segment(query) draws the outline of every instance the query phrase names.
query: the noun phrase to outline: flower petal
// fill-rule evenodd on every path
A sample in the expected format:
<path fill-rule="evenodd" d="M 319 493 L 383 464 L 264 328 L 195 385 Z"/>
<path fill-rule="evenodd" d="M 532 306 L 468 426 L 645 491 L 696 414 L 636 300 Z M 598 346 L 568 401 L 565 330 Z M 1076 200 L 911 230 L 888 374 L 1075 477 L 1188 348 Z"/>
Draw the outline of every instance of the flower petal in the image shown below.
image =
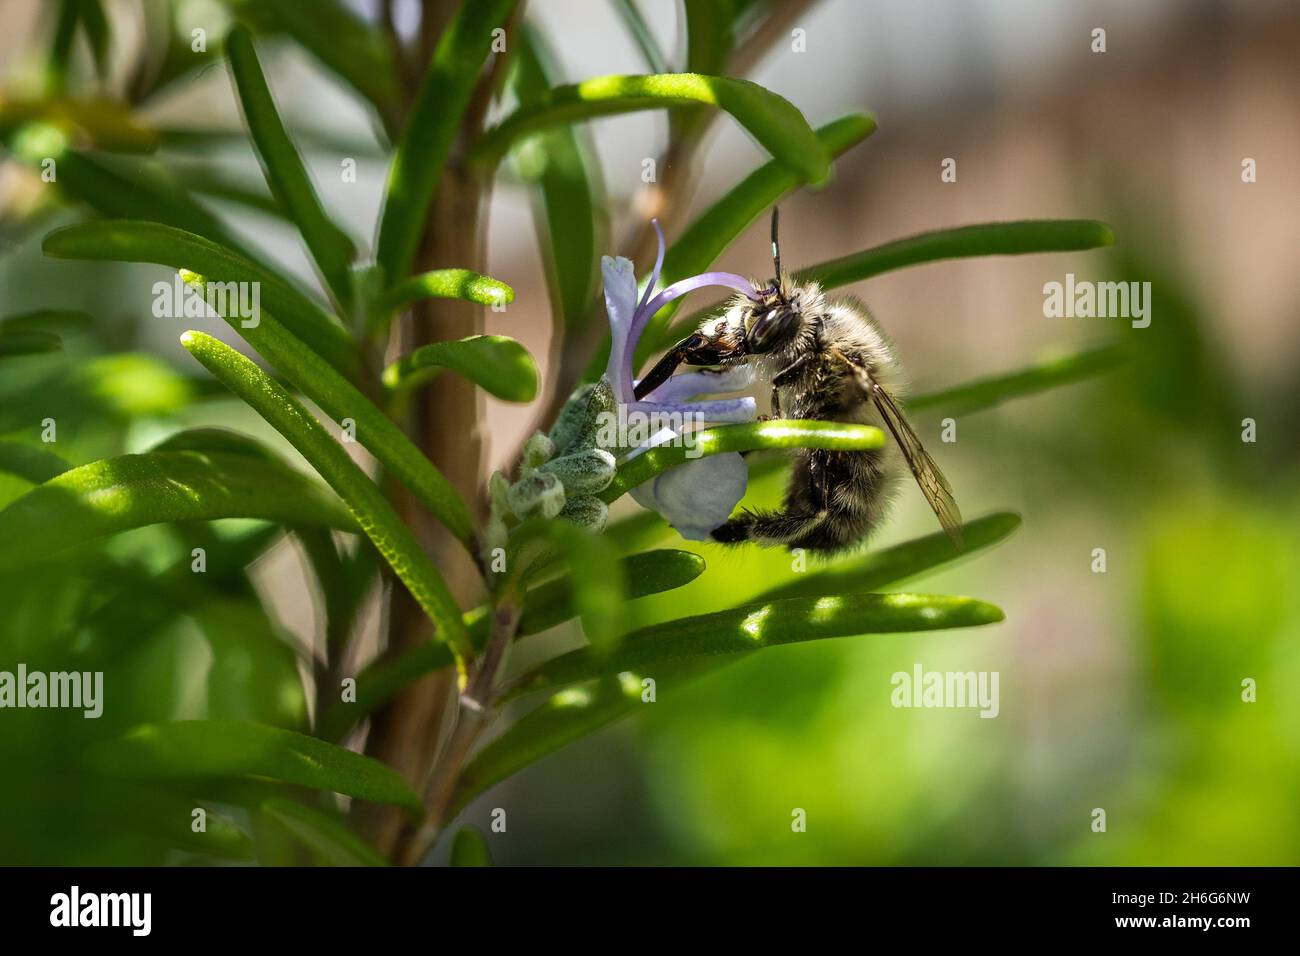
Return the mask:
<path fill-rule="evenodd" d="M 638 341 L 650 319 L 668 303 L 697 289 L 715 286 L 731 288 L 751 297 L 756 296 L 753 282 L 738 274 L 722 272 L 710 272 L 679 280 L 655 295 L 647 304 L 637 307 L 626 347 L 626 361 L 630 368 Z"/>
<path fill-rule="evenodd" d="M 634 400 L 629 364 L 626 360 L 629 342 L 635 343 L 632 333 L 638 303 L 636 282 L 633 264 L 627 258 L 606 256 L 601 258 L 605 300 L 611 331 L 611 350 L 606 372 L 619 402 L 630 402 Z"/>
<path fill-rule="evenodd" d="M 686 539 L 700 541 L 708 540 L 710 532 L 725 522 L 744 495 L 747 485 L 747 468 L 740 454 L 733 452 L 706 457 L 672 468 L 652 481 L 631 490 L 633 497 L 642 505 L 658 512 Z"/>
<path fill-rule="evenodd" d="M 748 365 L 738 365 L 721 372 L 689 372 L 675 375 L 654 391 L 650 397 L 656 402 L 669 403 L 685 402 L 701 396 L 736 391 L 749 387 L 753 381 L 755 369 Z"/>
<path fill-rule="evenodd" d="M 657 239 L 657 255 L 654 268 L 648 279 L 642 296 L 638 304 L 638 308 L 643 308 L 649 300 L 659 280 L 665 256 L 665 239 L 661 228 L 657 219 L 652 219 L 652 223 Z"/>
<path fill-rule="evenodd" d="M 682 418 L 684 423 L 744 423 L 756 420 L 756 400 L 750 396 L 732 399 L 682 403 L 664 402 L 638 402 L 633 408 L 648 415 L 672 415 Z"/>

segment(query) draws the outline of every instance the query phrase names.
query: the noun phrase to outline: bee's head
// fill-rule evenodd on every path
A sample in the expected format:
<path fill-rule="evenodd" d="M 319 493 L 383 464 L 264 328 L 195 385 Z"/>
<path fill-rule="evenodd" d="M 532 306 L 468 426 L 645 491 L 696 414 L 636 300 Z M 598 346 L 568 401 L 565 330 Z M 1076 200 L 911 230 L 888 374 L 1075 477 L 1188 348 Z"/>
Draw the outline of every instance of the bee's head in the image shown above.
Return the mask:
<path fill-rule="evenodd" d="M 786 293 L 784 282 L 779 279 L 766 288 L 759 290 L 757 300 L 745 313 L 743 319 L 744 348 L 748 354 L 759 355 L 774 351 L 789 343 L 801 327 L 801 311 Z"/>

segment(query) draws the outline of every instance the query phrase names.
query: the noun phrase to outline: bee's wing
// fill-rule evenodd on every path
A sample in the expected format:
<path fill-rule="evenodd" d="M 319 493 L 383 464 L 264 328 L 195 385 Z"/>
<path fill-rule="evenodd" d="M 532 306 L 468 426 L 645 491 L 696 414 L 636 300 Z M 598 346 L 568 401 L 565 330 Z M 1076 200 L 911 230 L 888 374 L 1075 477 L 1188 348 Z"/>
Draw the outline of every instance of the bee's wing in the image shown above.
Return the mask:
<path fill-rule="evenodd" d="M 962 546 L 962 518 L 951 488 L 939 467 L 928 453 L 887 390 L 871 378 L 867 371 L 846 356 L 847 360 L 854 370 L 862 387 L 867 391 L 900 449 L 916 481 L 949 538 L 958 547 Z"/>

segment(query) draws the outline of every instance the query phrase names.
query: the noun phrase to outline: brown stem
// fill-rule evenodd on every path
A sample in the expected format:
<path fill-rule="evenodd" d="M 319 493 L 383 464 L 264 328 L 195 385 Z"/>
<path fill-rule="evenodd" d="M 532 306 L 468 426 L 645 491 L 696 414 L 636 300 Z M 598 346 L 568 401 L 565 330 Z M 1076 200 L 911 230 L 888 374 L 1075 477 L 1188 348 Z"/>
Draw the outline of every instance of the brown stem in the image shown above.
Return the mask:
<path fill-rule="evenodd" d="M 419 790 L 438 767 L 438 779 L 450 765 L 453 778 L 477 735 L 476 719 L 463 719 L 454 672 L 447 667 L 406 688 L 373 716 L 365 753 L 394 767 Z M 485 238 L 482 218 L 491 185 L 462 162 L 466 143 L 478 137 L 494 86 L 500 79 L 503 57 L 497 55 L 482 78 L 463 119 L 459 142 L 444 170 L 425 224 L 413 271 L 422 271 L 452 265 L 485 272 Z M 482 488 L 482 397 L 473 384 L 458 375 L 436 377 L 412 403 L 407 427 L 414 441 L 445 475 L 481 520 L 484 515 Z M 401 487 L 389 486 L 396 508 L 426 551 L 436 559 L 453 596 L 463 606 L 482 597 L 483 580 L 473 560 L 438 522 Z M 453 298 L 419 302 L 394 328 L 389 358 L 408 353 L 426 344 L 482 333 L 482 307 Z M 381 852 L 393 859 L 418 861 L 423 855 L 418 844 L 422 832 L 410 827 L 394 808 L 364 805 L 357 810 L 357 824 Z M 430 639 L 430 625 L 422 610 L 399 583 L 392 583 L 386 655 L 392 658 Z M 458 5 L 425 0 L 418 48 L 422 67 Z"/>
<path fill-rule="evenodd" d="M 462 697 L 455 728 L 430 783 L 426 800 L 427 813 L 424 821 L 402 848 L 398 861 L 403 865 L 417 865 L 425 856 L 439 835 L 455 793 L 460 774 L 478 737 L 490 722 L 497 700 L 497 680 L 518 626 L 522 608 L 517 592 L 511 590 L 500 601 L 494 611 L 488 645 L 478 662 Z"/>

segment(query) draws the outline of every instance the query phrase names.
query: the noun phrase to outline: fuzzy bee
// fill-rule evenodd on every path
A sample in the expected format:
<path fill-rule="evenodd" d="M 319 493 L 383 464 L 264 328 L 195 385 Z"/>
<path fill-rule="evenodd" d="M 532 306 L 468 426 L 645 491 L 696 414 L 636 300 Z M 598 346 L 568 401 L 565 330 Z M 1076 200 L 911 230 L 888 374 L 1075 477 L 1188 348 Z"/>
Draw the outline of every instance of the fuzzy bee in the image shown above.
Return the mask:
<path fill-rule="evenodd" d="M 782 511 L 742 513 L 712 531 L 713 539 L 726 543 L 752 542 L 829 553 L 849 548 L 865 539 L 881 522 L 905 463 L 951 540 L 960 547 L 961 516 L 949 484 L 908 423 L 894 396 L 905 386 L 892 344 L 862 303 L 846 298 L 828 299 L 816 283 L 797 283 L 781 270 L 777 212 L 772 215 L 772 247 L 776 278 L 752 297 L 739 294 L 720 315 L 674 346 L 635 388 L 638 400 L 665 382 L 679 365 L 722 367 L 749 363 L 771 387 L 772 416 L 874 425 L 887 431 L 894 440 L 879 449 L 862 451 L 802 449 L 797 452 Z"/>

